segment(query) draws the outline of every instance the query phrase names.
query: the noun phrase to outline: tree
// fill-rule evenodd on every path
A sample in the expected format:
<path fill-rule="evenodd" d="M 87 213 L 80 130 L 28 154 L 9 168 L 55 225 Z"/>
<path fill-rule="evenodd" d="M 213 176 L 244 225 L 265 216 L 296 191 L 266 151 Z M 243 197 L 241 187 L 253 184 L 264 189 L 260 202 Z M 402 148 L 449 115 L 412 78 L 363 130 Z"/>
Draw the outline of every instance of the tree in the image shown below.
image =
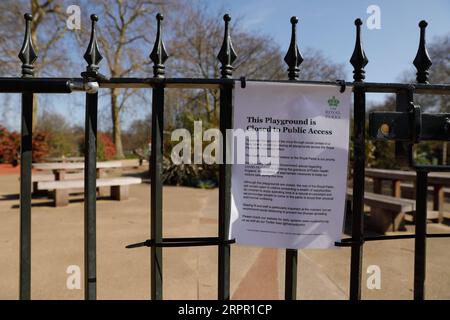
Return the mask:
<path fill-rule="evenodd" d="M 49 157 L 63 157 L 74 156 L 78 154 L 78 140 L 84 135 L 76 135 L 71 125 L 67 122 L 66 117 L 59 113 L 45 111 L 39 114 L 37 129 L 39 132 L 43 132 L 47 134 L 47 142 L 49 146 Z"/>
<path fill-rule="evenodd" d="M 177 76 L 211 78 L 220 78 L 220 63 L 216 58 L 223 40 L 224 25 L 221 14 L 212 15 L 206 7 L 192 6 L 186 6 L 173 27 L 174 32 L 167 46 L 171 56 L 167 63 L 167 72 Z M 239 18 L 231 25 L 231 33 L 234 47 L 238 57 L 234 64 L 234 77 L 245 76 L 250 79 L 287 79 L 287 67 L 283 61 L 284 53 L 274 40 L 269 37 L 248 32 L 240 28 Z M 219 91 L 214 89 L 203 89 L 201 90 L 180 90 L 174 93 L 169 91 L 167 98 L 169 109 L 169 121 L 171 115 L 182 125 L 188 128 L 193 119 L 199 118 L 211 126 L 218 127 L 219 115 Z M 301 67 L 300 75 L 303 80 L 343 79 L 345 73 L 343 66 L 329 61 L 319 50 L 307 49 L 304 54 L 305 60 Z"/>
<path fill-rule="evenodd" d="M 149 38 L 149 31 L 154 26 L 148 21 L 154 21 L 154 16 L 161 7 L 174 3 L 171 1 L 141 0 L 130 1 L 117 0 L 96 0 L 88 4 L 95 7 L 100 11 L 99 15 L 103 18 L 99 21 L 98 32 L 98 38 L 100 45 L 100 51 L 106 61 L 106 66 L 111 77 L 127 77 L 131 75 L 136 76 L 143 75 L 144 66 L 149 63 L 148 55 L 150 51 L 150 43 L 152 44 L 154 40 Z M 116 158 L 124 158 L 122 139 L 121 118 L 121 114 L 132 101 L 138 90 L 136 89 L 120 89 L 112 88 L 110 91 L 110 102 L 112 126 L 112 135 L 114 144 L 116 148 Z"/>
<path fill-rule="evenodd" d="M 433 63 L 429 71 L 429 79 L 430 83 L 448 83 L 450 80 L 450 33 L 441 37 L 434 39 L 428 46 L 429 54 Z M 436 113 L 440 112 L 445 113 L 450 113 L 450 96 L 446 95 L 420 95 L 416 94 L 414 97 L 414 103 L 420 105 L 423 111 Z M 438 142 L 430 142 L 426 144 L 422 143 L 418 146 L 417 153 L 422 162 L 436 158 L 436 155 L 440 153 L 440 164 L 446 164 L 448 156 L 447 151 L 447 142 L 440 143 Z M 392 158 L 394 143 L 385 141 L 375 141 L 376 156 L 375 165 L 381 167 L 386 167 L 396 166 L 395 159 Z M 391 111 L 395 110 L 395 96 L 391 95 L 382 103 L 373 107 L 372 111 Z M 402 82 L 416 83 L 416 72 L 412 69 L 405 72 L 401 77 Z"/>
<path fill-rule="evenodd" d="M 430 70 L 430 83 L 450 83 L 450 34 L 434 39 L 429 46 L 429 51 L 433 64 Z M 435 112 L 450 113 L 450 96 L 446 95 L 416 95 L 415 100 L 419 104 L 424 107 L 424 110 L 432 110 Z M 447 160 L 448 154 L 447 149 L 447 142 L 442 142 L 441 163 L 443 165 L 447 164 Z"/>
<path fill-rule="evenodd" d="M 124 139 L 124 147 L 128 150 L 132 150 L 139 149 L 147 151 L 149 143 L 151 139 L 151 117 L 149 113 L 144 119 L 140 119 L 134 120 L 130 126 L 129 130 L 123 135 Z"/>
<path fill-rule="evenodd" d="M 174 31 L 172 38 L 168 43 L 169 52 L 171 56 L 167 63 L 168 72 L 186 77 L 220 78 L 220 67 L 217 55 L 223 40 L 223 21 L 220 15 L 211 15 L 205 7 L 188 6 L 183 9 L 183 13 L 172 27 Z M 250 78 L 265 78 L 274 79 L 281 78 L 283 73 L 282 60 L 279 50 L 271 41 L 261 36 L 256 36 L 246 32 L 240 31 L 234 22 L 232 29 L 232 35 L 236 49 L 238 53 L 238 58 L 234 65 L 236 69 L 235 74 L 240 74 Z M 169 92 L 168 99 L 172 105 L 187 112 L 174 112 L 183 123 L 190 122 L 195 118 L 201 117 L 206 123 L 217 127 L 219 119 L 219 94 L 217 89 L 203 89 L 201 90 L 180 90 L 175 93 Z"/>
<path fill-rule="evenodd" d="M 64 21 L 65 15 L 63 8 L 66 1 L 48 0 L 44 1 L 34 0 L 4 0 L 0 2 L 0 20 L 2 23 L 0 30 L 0 74 L 3 76 L 18 76 L 20 61 L 17 56 L 21 47 L 24 35 L 24 26 L 23 13 L 30 12 L 33 17 L 31 28 L 31 37 L 35 48 L 39 57 L 35 67 L 35 76 L 55 76 L 59 75 L 70 66 L 67 63 L 65 46 L 57 46 L 64 36 L 67 29 Z M 33 112 L 33 129 L 35 129 L 37 121 L 37 99 L 34 99 Z"/>
<path fill-rule="evenodd" d="M 220 78 L 220 62 L 216 59 L 224 38 L 224 23 L 222 18 L 223 12 L 216 14 L 211 14 L 207 7 L 193 6 L 182 7 L 182 14 L 178 15 L 174 25 L 169 27 L 173 32 L 170 39 L 166 43 L 168 52 L 170 56 L 166 64 L 166 75 L 171 76 L 210 78 Z M 238 58 L 233 65 L 235 69 L 233 73 L 234 79 L 244 75 L 247 79 L 269 79 L 274 80 L 287 79 L 287 66 L 283 60 L 287 48 L 283 50 L 269 37 L 249 32 L 240 27 L 239 18 L 232 21 L 231 28 L 231 35 Z M 179 89 L 175 90 L 167 90 L 165 108 L 165 128 L 166 132 L 178 127 L 186 128 L 192 132 L 195 120 L 202 120 L 204 129 L 219 126 L 220 97 L 217 89 Z M 183 184 L 199 186 L 216 185 L 218 178 L 218 166 L 210 165 L 184 165 L 180 166 L 171 164 L 169 155 L 172 145 L 167 142 L 170 138 L 164 140 L 164 151 L 165 155 L 164 172 L 166 183 Z M 343 66 L 332 63 L 317 50 L 305 50 L 305 61 L 302 65 L 300 73 L 303 79 L 312 80 L 331 79 L 342 79 L 344 75 Z"/>
<path fill-rule="evenodd" d="M 321 50 L 311 48 L 307 48 L 304 52 L 303 56 L 305 60 L 300 66 L 300 80 L 317 81 L 331 81 L 345 78 L 344 64 L 338 64 L 334 62 L 324 55 Z"/>

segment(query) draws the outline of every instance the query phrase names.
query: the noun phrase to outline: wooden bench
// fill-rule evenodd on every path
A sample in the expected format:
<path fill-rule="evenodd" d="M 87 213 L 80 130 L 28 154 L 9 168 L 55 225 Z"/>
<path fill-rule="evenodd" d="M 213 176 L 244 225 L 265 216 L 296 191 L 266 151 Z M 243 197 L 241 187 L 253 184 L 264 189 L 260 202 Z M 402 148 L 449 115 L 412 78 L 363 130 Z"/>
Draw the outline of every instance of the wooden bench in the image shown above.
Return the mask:
<path fill-rule="evenodd" d="M 51 181 L 55 181 L 55 176 L 52 174 L 45 174 L 33 173 L 31 178 L 33 189 L 33 194 L 36 195 L 45 195 L 47 191 L 45 190 L 38 190 L 38 183 L 41 182 Z M 76 173 L 69 173 L 65 174 L 65 179 L 70 180 L 83 179 L 84 177 L 84 173 L 82 172 L 78 172 Z"/>
<path fill-rule="evenodd" d="M 450 212 L 444 211 L 444 206 L 445 198 L 448 198 L 450 195 L 450 188 L 442 188 L 441 191 L 442 195 L 436 193 L 436 190 L 434 190 L 434 186 L 428 186 L 428 196 L 434 196 L 433 203 L 433 210 L 427 210 L 427 219 L 439 222 L 440 224 L 444 218 L 449 219 L 450 217 Z M 416 197 L 414 186 L 414 184 L 410 183 L 400 183 L 401 192 L 401 196 L 404 198 L 415 199 Z"/>
<path fill-rule="evenodd" d="M 375 231 L 383 234 L 388 231 L 401 231 L 405 230 L 405 214 L 409 212 L 414 212 L 415 208 L 415 201 L 410 199 L 397 198 L 395 197 L 368 192 L 364 192 L 364 204 L 371 208 L 370 222 L 370 226 Z M 347 199 L 351 201 L 352 197 L 352 189 L 347 189 Z"/>
<path fill-rule="evenodd" d="M 82 174 L 78 179 L 84 179 L 84 172 L 85 162 L 52 162 L 50 163 L 33 163 L 33 169 L 39 170 L 43 170 L 52 171 L 55 177 L 55 181 L 65 180 L 70 179 L 70 175 L 75 173 Z M 97 178 L 107 178 L 107 170 L 114 170 L 122 168 L 122 161 L 104 161 L 102 162 L 97 162 L 96 164 Z M 108 189 L 103 187 L 98 190 L 100 196 L 107 195 Z"/>
<path fill-rule="evenodd" d="M 84 188 L 84 180 L 62 180 L 60 181 L 44 181 L 38 182 L 38 190 L 54 190 L 53 194 L 54 204 L 56 207 L 69 205 L 68 204 L 69 189 Z M 101 178 L 96 180 L 96 184 L 97 188 L 102 187 L 111 187 L 111 198 L 115 200 L 126 200 L 129 196 L 129 186 L 133 184 L 138 184 L 142 183 L 142 179 L 133 177 L 117 177 L 113 178 Z"/>
<path fill-rule="evenodd" d="M 42 159 L 45 162 L 60 162 L 64 163 L 69 162 L 82 162 L 84 161 L 84 157 L 67 157 L 61 156 L 63 157 L 49 157 Z"/>
<path fill-rule="evenodd" d="M 401 196 L 404 198 L 415 199 L 416 195 L 415 196 L 414 185 L 411 183 L 400 183 L 401 192 Z M 450 197 L 450 188 L 443 188 L 443 191 L 445 195 L 445 197 Z M 434 190 L 433 186 L 428 186 L 428 191 L 429 195 L 433 195 L 434 191 Z"/>
<path fill-rule="evenodd" d="M 41 170 L 64 171 L 84 170 L 85 165 L 84 162 L 73 162 L 69 163 L 33 163 L 33 169 Z M 97 169 L 113 169 L 122 167 L 122 161 L 105 161 L 103 162 L 97 162 L 96 165 Z"/>
<path fill-rule="evenodd" d="M 365 171 L 365 176 L 373 179 L 373 187 L 374 193 L 382 193 L 382 181 L 391 181 L 391 187 L 392 195 L 401 198 L 401 183 L 404 182 L 415 183 L 417 175 L 415 171 L 393 170 L 367 168 Z M 430 172 L 428 175 L 428 185 L 433 187 L 433 211 L 439 211 L 438 222 L 442 222 L 444 217 L 445 187 L 450 187 L 450 172 Z"/>

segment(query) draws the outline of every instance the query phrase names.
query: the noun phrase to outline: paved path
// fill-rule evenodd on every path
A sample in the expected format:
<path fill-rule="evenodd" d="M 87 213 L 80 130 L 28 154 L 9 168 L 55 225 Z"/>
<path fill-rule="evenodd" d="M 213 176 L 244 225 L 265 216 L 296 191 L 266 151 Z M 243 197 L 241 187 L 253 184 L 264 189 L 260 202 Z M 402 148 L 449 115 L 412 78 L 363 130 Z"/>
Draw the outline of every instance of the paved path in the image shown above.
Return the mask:
<path fill-rule="evenodd" d="M 121 202 L 104 199 L 98 201 L 98 248 L 98 299 L 149 299 L 150 273 L 149 252 L 148 248 L 124 249 L 127 244 L 142 241 L 149 238 L 149 184 L 131 186 L 131 199 Z M 67 290 L 66 285 L 66 268 L 70 265 L 83 266 L 83 207 L 82 196 L 73 197 L 69 206 L 64 208 L 50 208 L 50 200 L 35 198 L 32 217 L 32 299 L 83 299 L 83 290 Z M 217 285 L 217 249 L 213 247 L 164 248 L 164 299 L 216 299 Z M 231 290 L 233 299 L 282 299 L 284 295 L 284 250 L 266 249 L 233 245 L 231 253 Z M 218 190 L 205 190 L 177 187 L 164 187 L 164 237 L 213 236 L 217 235 Z M 299 256 L 298 290 L 300 299 L 347 299 L 349 276 L 350 253 L 348 247 L 332 250 L 301 250 Z M 382 271 L 382 290 L 363 290 L 363 298 L 368 299 L 411 299 L 413 280 L 413 240 L 398 240 L 386 242 L 367 243 L 364 248 L 364 268 L 372 264 L 378 264 Z M 16 299 L 18 295 L 18 243 L 19 235 L 18 202 L 18 177 L 14 175 L 0 176 L 0 299 Z M 450 299 L 450 239 L 429 239 L 428 247 L 427 297 L 431 299 Z M 429 232 L 450 232 L 447 226 L 429 225 Z M 368 276 L 363 272 L 363 285 Z"/>

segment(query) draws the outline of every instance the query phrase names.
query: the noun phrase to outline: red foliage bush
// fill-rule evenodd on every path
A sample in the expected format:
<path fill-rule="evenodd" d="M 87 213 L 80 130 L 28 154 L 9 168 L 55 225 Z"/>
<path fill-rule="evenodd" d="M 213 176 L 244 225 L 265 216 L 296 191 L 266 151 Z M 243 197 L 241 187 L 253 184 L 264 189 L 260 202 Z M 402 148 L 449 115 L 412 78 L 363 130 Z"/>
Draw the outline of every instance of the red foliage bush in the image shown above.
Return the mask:
<path fill-rule="evenodd" d="M 20 151 L 20 138 L 18 134 L 13 132 L 9 132 L 5 127 L 0 126 L 0 163 L 11 163 L 17 160 L 18 154 Z"/>
<path fill-rule="evenodd" d="M 32 158 L 33 162 L 38 162 L 44 158 L 44 157 L 48 156 L 50 149 L 48 142 L 50 137 L 50 134 L 46 132 L 37 132 L 33 135 L 32 144 Z"/>
<path fill-rule="evenodd" d="M 16 132 L 10 132 L 4 127 L 0 126 L 0 163 L 16 163 L 19 161 L 20 153 L 20 134 Z M 37 132 L 33 134 L 32 145 L 32 161 L 37 162 L 43 158 L 48 155 L 49 149 L 48 141 L 49 137 L 49 134 L 45 132 Z"/>
<path fill-rule="evenodd" d="M 113 159 L 116 155 L 116 149 L 114 144 L 110 136 L 105 133 L 98 133 L 98 146 L 97 150 L 98 154 L 98 158 L 101 160 L 109 160 Z"/>
<path fill-rule="evenodd" d="M 114 159 L 116 155 L 116 149 L 114 144 L 111 138 L 108 134 L 102 132 L 98 132 L 97 135 L 97 160 L 102 161 Z M 79 142 L 79 151 L 82 155 L 85 152 L 84 137 L 80 137 Z"/>

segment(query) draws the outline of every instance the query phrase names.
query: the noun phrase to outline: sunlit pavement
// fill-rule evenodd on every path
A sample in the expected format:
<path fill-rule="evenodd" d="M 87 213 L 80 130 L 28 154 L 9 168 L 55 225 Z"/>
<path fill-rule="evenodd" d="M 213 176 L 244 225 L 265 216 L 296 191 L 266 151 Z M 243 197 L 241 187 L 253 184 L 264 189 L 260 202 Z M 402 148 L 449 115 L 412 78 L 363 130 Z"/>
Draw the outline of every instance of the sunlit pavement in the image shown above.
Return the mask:
<path fill-rule="evenodd" d="M 106 199 L 99 200 L 97 206 L 97 275 L 99 299 L 150 299 L 150 260 L 148 248 L 125 249 L 126 245 L 147 240 L 150 233 L 150 184 L 132 185 L 129 200 L 119 202 Z M 66 285 L 68 265 L 79 265 L 83 270 L 83 208 L 82 195 L 72 196 L 68 207 L 54 208 L 48 199 L 34 199 L 32 213 L 32 299 L 83 299 L 83 290 L 69 290 Z M 362 290 L 364 299 L 412 299 L 413 280 L 414 240 L 396 240 L 390 241 L 365 243 L 364 248 Z M 194 247 L 190 248 L 164 248 L 164 299 L 217 299 L 217 247 Z M 231 291 L 233 299 L 282 299 L 284 295 L 284 250 L 266 249 L 233 245 L 231 256 Z M 217 236 L 218 189 L 206 190 L 181 187 L 164 187 L 164 237 Z M 299 255 L 298 278 L 298 299 L 348 299 L 350 251 L 347 247 L 331 250 L 301 250 Z M 0 175 L 0 299 L 17 299 L 19 280 L 19 201 L 18 197 L 19 183 L 17 174 Z M 428 239 L 427 262 L 426 299 L 450 299 L 450 239 Z M 381 289 L 369 290 L 366 285 L 368 275 L 366 271 L 369 265 L 378 265 L 381 270 Z M 428 224 L 428 232 L 450 232 L 450 226 Z"/>

